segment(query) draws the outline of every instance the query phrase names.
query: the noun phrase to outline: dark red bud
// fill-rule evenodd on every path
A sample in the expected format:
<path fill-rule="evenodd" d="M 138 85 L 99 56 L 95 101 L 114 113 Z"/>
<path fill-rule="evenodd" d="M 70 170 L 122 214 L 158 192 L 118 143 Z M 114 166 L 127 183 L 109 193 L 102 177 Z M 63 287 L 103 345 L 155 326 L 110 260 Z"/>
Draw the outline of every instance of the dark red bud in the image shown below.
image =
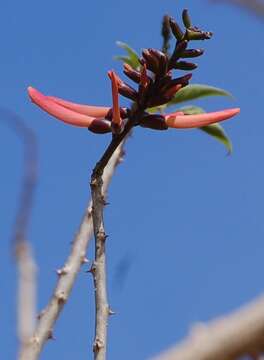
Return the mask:
<path fill-rule="evenodd" d="M 110 121 L 102 119 L 95 119 L 88 128 L 91 132 L 99 134 L 103 134 L 106 133 L 111 132 L 111 125 Z"/>
<path fill-rule="evenodd" d="M 138 94 L 136 90 L 134 89 L 129 85 L 123 82 L 121 83 L 120 83 L 118 87 L 118 91 L 121 95 L 130 99 L 134 101 L 137 101 L 138 97 Z"/>
<path fill-rule="evenodd" d="M 139 125 L 143 127 L 152 129 L 157 130 L 167 130 L 168 128 L 167 124 L 166 124 L 164 116 L 159 114 L 149 114 L 145 116 L 140 120 Z"/>
<path fill-rule="evenodd" d="M 181 41 L 183 39 L 184 35 L 184 34 L 179 26 L 174 20 L 175 19 L 170 18 L 169 21 L 171 29 L 172 32 L 175 37 L 178 41 Z"/>
<path fill-rule="evenodd" d="M 125 63 L 124 66 L 124 72 L 126 76 L 127 76 L 133 81 L 137 83 L 141 82 L 140 81 L 141 76 L 139 71 L 138 71 L 134 69 L 129 65 Z"/>
<path fill-rule="evenodd" d="M 192 58 L 200 56 L 204 53 L 204 50 L 202 49 L 189 49 L 182 52 L 181 57 L 184 58 Z"/>
<path fill-rule="evenodd" d="M 174 70 L 175 69 L 184 70 L 188 71 L 196 69 L 198 65 L 193 63 L 191 63 L 184 61 L 180 61 L 173 65 Z"/>
<path fill-rule="evenodd" d="M 182 54 L 186 49 L 188 45 L 188 41 L 186 40 L 182 41 L 180 41 L 176 46 L 174 51 L 169 61 L 169 68 L 172 68 L 174 63 L 180 58 L 182 57 Z"/>
<path fill-rule="evenodd" d="M 159 59 L 157 57 L 150 53 L 150 51 L 146 49 L 145 48 L 142 52 L 142 55 L 145 60 L 145 64 L 146 64 L 148 70 L 152 71 L 153 73 L 157 73 L 159 70 Z M 143 63 L 142 65 L 144 65 Z"/>
<path fill-rule="evenodd" d="M 149 49 L 149 53 L 157 59 L 159 65 L 158 66 L 158 70 L 156 73 L 156 75 L 159 75 L 160 77 L 165 76 L 168 70 L 168 59 L 167 55 L 160 51 L 156 49 Z"/>
<path fill-rule="evenodd" d="M 159 90 L 164 91 L 173 86 L 178 85 L 182 85 L 182 87 L 187 85 L 192 76 L 192 74 L 190 73 L 178 78 L 167 81 L 167 83 Z"/>
<path fill-rule="evenodd" d="M 165 88 L 169 85 L 170 85 L 172 80 L 171 75 L 166 74 L 168 75 L 165 76 L 161 79 L 160 80 L 158 84 L 157 91 L 163 91 L 161 90 Z"/>
<path fill-rule="evenodd" d="M 186 40 L 179 42 L 176 47 L 175 49 L 175 53 L 176 52 L 178 53 L 176 54 L 181 53 L 187 48 L 188 42 L 189 41 Z"/>

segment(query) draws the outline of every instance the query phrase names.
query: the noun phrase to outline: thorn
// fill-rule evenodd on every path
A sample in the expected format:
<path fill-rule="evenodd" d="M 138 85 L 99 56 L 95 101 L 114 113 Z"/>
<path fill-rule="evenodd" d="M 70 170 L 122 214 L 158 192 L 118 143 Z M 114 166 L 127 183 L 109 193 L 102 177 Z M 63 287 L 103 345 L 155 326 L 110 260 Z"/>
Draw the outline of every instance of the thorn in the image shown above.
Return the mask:
<path fill-rule="evenodd" d="M 107 239 L 108 235 L 107 236 L 103 230 L 99 230 L 96 235 L 97 235 L 98 240 L 103 242 Z"/>
<path fill-rule="evenodd" d="M 88 218 L 92 216 L 93 207 L 91 208 L 89 208 L 87 212 L 87 216 Z"/>
<path fill-rule="evenodd" d="M 83 263 L 81 264 L 86 264 L 90 262 L 90 260 L 84 256 L 81 262 Z"/>
<path fill-rule="evenodd" d="M 37 319 L 40 320 L 41 318 L 45 313 L 45 309 L 44 309 L 41 311 L 40 312 L 37 316 Z"/>
<path fill-rule="evenodd" d="M 56 339 L 53 334 L 53 330 L 49 330 L 47 339 L 50 340 L 56 340 Z"/>
<path fill-rule="evenodd" d="M 115 315 L 116 313 L 116 312 L 109 308 L 108 312 L 109 316 Z"/>
<path fill-rule="evenodd" d="M 60 276 L 65 275 L 69 272 L 69 268 L 66 266 L 62 267 L 64 268 L 58 269 L 56 271 L 57 275 Z"/>
<path fill-rule="evenodd" d="M 96 353 L 102 348 L 104 347 L 104 342 L 101 340 L 97 338 L 98 339 L 95 339 L 93 346 L 93 352 Z"/>
<path fill-rule="evenodd" d="M 58 292 L 60 293 L 56 293 L 56 295 L 55 295 L 59 303 L 59 304 L 63 304 L 64 303 L 67 301 L 67 297 L 64 292 Z"/>
<path fill-rule="evenodd" d="M 40 341 L 39 337 L 35 336 L 34 336 L 30 339 L 30 343 L 39 345 Z"/>
<path fill-rule="evenodd" d="M 88 273 L 92 273 L 90 274 L 94 275 L 96 268 L 96 264 L 93 262 L 90 269 L 85 272 Z"/>

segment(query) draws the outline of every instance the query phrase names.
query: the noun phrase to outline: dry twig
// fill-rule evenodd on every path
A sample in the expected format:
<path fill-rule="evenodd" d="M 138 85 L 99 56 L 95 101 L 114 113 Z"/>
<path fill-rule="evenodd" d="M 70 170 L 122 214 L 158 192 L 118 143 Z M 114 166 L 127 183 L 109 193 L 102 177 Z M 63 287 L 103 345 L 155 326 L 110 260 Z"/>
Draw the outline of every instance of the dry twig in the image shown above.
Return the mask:
<path fill-rule="evenodd" d="M 237 360 L 242 356 L 249 355 L 253 358 L 258 358 L 257 354 L 263 353 L 264 347 L 264 296 L 245 306 L 241 309 L 222 318 L 214 320 L 207 324 L 202 324 L 195 327 L 189 337 L 170 350 L 155 358 L 155 360 Z"/>
<path fill-rule="evenodd" d="M 53 327 L 61 311 L 71 292 L 74 282 L 82 264 L 86 262 L 86 258 L 85 257 L 88 244 L 93 232 L 92 215 L 92 205 L 91 202 L 86 210 L 78 232 L 77 233 L 74 239 L 70 255 L 62 268 L 58 272 L 58 281 L 50 301 L 45 309 L 41 313 L 33 336 L 28 343 L 26 348 L 22 349 L 20 356 L 20 360 L 37 360 L 42 348 L 47 340 L 52 337 L 52 333 Z M 114 171 L 116 167 L 122 159 L 123 151 L 121 144 L 116 150 L 107 165 L 103 177 L 104 185 L 102 191 L 105 197 L 106 192 Z"/>
<path fill-rule="evenodd" d="M 94 360 L 103 360 L 106 358 L 107 328 L 108 317 L 111 313 L 108 303 L 107 295 L 106 274 L 106 266 L 105 245 L 106 235 L 104 227 L 103 214 L 104 207 L 106 203 L 103 190 L 104 181 L 103 178 L 104 171 L 113 154 L 120 145 L 130 131 L 133 124 L 133 115 L 122 133 L 113 137 L 111 142 L 102 157 L 96 165 L 93 171 L 91 179 L 91 187 L 93 206 L 92 214 L 93 218 L 95 242 L 95 259 L 90 270 L 93 275 L 95 291 L 96 314 L 95 337 L 93 346 L 94 356 Z M 136 111 L 134 116 L 137 116 Z"/>
<path fill-rule="evenodd" d="M 263 18 L 264 16 L 264 5 L 263 1 L 255 0 L 211 0 L 209 1 L 216 2 L 222 2 L 231 3 L 244 7 L 244 8 L 249 10 L 255 14 Z"/>
<path fill-rule="evenodd" d="M 33 199 L 37 182 L 37 171 L 38 165 L 37 150 L 37 141 L 34 132 L 26 126 L 20 117 L 9 110 L 4 109 L 0 109 L 0 113 L 3 120 L 13 132 L 14 131 L 22 142 L 24 154 L 24 171 L 19 205 L 14 226 L 13 242 L 14 250 L 16 257 L 18 272 L 18 288 L 17 292 L 18 300 L 17 317 L 18 315 L 18 337 L 22 348 L 26 344 L 33 333 L 35 325 L 36 313 L 36 267 L 30 244 L 27 240 L 27 232 L 32 210 Z"/>

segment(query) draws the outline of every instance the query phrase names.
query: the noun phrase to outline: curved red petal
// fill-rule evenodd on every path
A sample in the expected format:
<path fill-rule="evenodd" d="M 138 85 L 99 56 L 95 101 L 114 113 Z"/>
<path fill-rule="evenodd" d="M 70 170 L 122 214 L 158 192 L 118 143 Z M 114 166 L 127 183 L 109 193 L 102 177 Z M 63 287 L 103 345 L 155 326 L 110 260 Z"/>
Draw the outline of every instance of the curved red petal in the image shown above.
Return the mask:
<path fill-rule="evenodd" d="M 122 120 L 120 114 L 119 104 L 118 85 L 119 81 L 118 77 L 115 73 L 114 71 L 110 71 L 109 70 L 108 75 L 111 81 L 112 87 L 112 91 L 113 109 L 113 120 L 112 118 L 113 123 L 119 126 L 121 125 Z"/>
<path fill-rule="evenodd" d="M 47 98 L 64 107 L 77 112 L 81 114 L 87 115 L 89 116 L 101 118 L 106 116 L 110 109 L 110 107 L 96 106 L 85 105 L 71 102 L 69 101 L 64 100 L 60 98 L 52 96 L 47 96 Z"/>
<path fill-rule="evenodd" d="M 196 128 L 205 126 L 226 120 L 236 115 L 240 112 L 240 108 L 235 108 L 231 109 L 228 109 L 216 112 L 191 115 L 185 115 L 169 114 L 165 116 L 166 122 L 169 127 L 176 128 Z"/>
<path fill-rule="evenodd" d="M 28 93 L 31 100 L 42 109 L 51 115 L 64 122 L 68 124 L 80 127 L 89 127 L 92 122 L 95 118 L 85 115 L 84 115 L 66 108 L 60 105 L 41 93 L 37 90 L 31 87 L 28 88 Z"/>

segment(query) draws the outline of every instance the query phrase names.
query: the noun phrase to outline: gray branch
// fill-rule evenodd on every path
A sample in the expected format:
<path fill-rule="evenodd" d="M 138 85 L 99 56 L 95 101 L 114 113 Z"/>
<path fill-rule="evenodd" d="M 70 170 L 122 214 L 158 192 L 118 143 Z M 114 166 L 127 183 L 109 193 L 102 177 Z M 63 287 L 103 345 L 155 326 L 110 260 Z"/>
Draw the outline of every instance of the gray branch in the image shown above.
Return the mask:
<path fill-rule="evenodd" d="M 21 347 L 25 346 L 34 331 L 36 320 L 36 267 L 30 244 L 27 239 L 27 233 L 33 205 L 33 201 L 37 183 L 38 157 L 38 151 L 37 140 L 33 130 L 26 126 L 22 118 L 8 109 L 0 108 L 1 121 L 9 127 L 18 137 L 22 144 L 23 158 L 23 163 L 24 161 L 21 191 L 13 230 L 12 249 L 15 254 L 17 264 L 18 280 L 17 299 L 18 337 Z"/>
<path fill-rule="evenodd" d="M 207 324 L 203 324 L 195 326 L 188 338 L 187 338 L 170 350 L 152 360 L 236 360 L 245 355 L 251 356 L 252 359 L 261 359 L 260 355 L 264 349 L 264 295 L 260 298 L 229 315 L 212 321 Z"/>
<path fill-rule="evenodd" d="M 69 297 L 77 275 L 83 263 L 86 263 L 86 251 L 93 232 L 92 211 L 92 206 L 91 202 L 86 210 L 78 232 L 77 233 L 74 239 L 70 255 L 62 268 L 58 272 L 58 281 L 47 307 L 41 312 L 33 337 L 28 341 L 27 345 L 21 349 L 19 360 L 37 360 L 46 341 L 52 337 L 53 328 L 56 321 L 65 304 Z M 115 152 L 105 168 L 103 177 L 104 183 L 103 190 L 103 195 L 105 196 L 106 192 L 114 171 L 116 167 L 122 159 L 123 151 L 121 146 Z"/>

